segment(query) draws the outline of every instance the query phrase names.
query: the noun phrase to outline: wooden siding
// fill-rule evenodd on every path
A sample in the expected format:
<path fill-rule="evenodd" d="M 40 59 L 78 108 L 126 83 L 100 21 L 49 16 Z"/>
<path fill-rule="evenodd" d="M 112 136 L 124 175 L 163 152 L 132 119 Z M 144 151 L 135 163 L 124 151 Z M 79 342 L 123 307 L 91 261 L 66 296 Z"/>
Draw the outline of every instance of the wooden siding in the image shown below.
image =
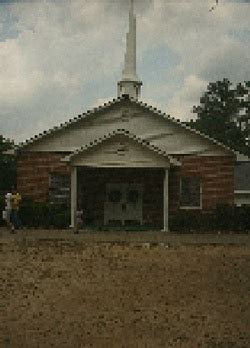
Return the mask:
<path fill-rule="evenodd" d="M 229 154 L 228 151 L 201 136 L 183 128 L 182 126 L 166 119 L 139 105 L 135 105 L 129 101 L 122 101 L 120 104 L 114 105 L 100 112 L 88 116 L 84 119 L 80 119 L 75 123 L 70 124 L 64 129 L 58 130 L 52 134 L 48 135 L 25 148 L 25 151 L 53 151 L 62 152 L 73 151 L 99 138 L 101 138 L 106 134 L 118 129 L 125 129 L 136 135 L 145 139 L 149 140 L 151 144 L 155 145 L 169 154 L 189 154 L 210 155 L 214 154 L 221 155 Z"/>
<path fill-rule="evenodd" d="M 146 148 L 142 145 L 122 135 L 116 135 L 110 139 L 102 141 L 104 142 L 97 145 L 92 148 L 85 151 L 72 160 L 72 165 L 81 166 L 110 167 L 157 167 L 163 168 L 169 167 L 169 162 L 168 158 L 158 154 L 152 150 Z"/>

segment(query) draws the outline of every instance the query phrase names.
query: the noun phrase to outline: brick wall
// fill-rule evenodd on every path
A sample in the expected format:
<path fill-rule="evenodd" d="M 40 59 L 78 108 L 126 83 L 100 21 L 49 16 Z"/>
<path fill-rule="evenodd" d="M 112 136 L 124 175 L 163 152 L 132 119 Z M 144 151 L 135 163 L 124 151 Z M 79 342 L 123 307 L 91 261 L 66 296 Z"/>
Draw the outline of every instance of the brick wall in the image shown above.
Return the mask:
<path fill-rule="evenodd" d="M 182 163 L 182 167 L 174 167 L 170 169 L 169 180 L 169 207 L 170 215 L 178 211 L 180 207 L 179 201 L 180 187 L 180 176 L 199 176 L 202 180 L 202 208 L 205 211 L 215 208 L 217 204 L 233 204 L 234 200 L 234 158 L 227 156 L 187 156 L 175 156 Z M 142 182 L 144 187 L 143 202 L 143 219 L 145 223 L 154 223 L 155 226 L 162 226 L 163 216 L 163 179 L 164 171 L 160 169 L 119 169 L 119 175 L 114 175 L 115 169 L 105 170 L 99 169 L 85 170 L 78 170 L 78 183 L 87 193 L 82 195 L 87 197 L 88 206 L 92 204 L 91 208 L 96 221 L 103 221 L 103 206 L 105 194 L 105 182 Z M 18 159 L 18 189 L 23 196 L 28 196 L 32 198 L 36 201 L 46 201 L 48 197 L 49 181 L 49 173 L 55 172 L 63 174 L 70 174 L 70 169 L 68 164 L 59 160 L 66 154 L 46 153 L 22 153 Z"/>
<path fill-rule="evenodd" d="M 38 152 L 27 152 L 19 155 L 17 163 L 17 190 L 21 193 L 23 197 L 29 197 L 38 202 L 44 202 L 48 199 L 49 179 L 49 174 L 53 172 L 64 174 L 70 174 L 70 169 L 67 163 L 61 161 L 62 154 Z"/>
<path fill-rule="evenodd" d="M 199 176 L 202 181 L 202 208 L 206 211 L 215 208 L 217 204 L 228 204 L 232 205 L 234 201 L 234 157 L 224 156 L 187 156 L 175 156 L 182 164 L 181 168 L 172 170 L 172 178 L 170 174 L 170 201 L 171 211 L 176 211 L 179 207 L 179 188 L 179 180 L 181 176 Z"/>

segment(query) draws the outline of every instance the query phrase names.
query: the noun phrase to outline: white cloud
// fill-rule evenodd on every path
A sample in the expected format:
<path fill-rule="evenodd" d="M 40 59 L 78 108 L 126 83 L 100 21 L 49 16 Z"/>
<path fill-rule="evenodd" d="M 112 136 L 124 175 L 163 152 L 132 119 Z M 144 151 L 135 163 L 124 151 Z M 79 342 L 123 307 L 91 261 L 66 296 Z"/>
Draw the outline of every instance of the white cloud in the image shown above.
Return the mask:
<path fill-rule="evenodd" d="M 34 70 L 32 66 L 32 62 L 27 58 L 27 53 L 22 48 L 17 40 L 11 39 L 0 43 L 0 68 L 1 72 L 0 81 L 0 102 L 10 104 L 22 102 L 22 100 L 28 97 L 32 96 L 36 89 L 43 85 L 44 78 L 40 70 Z"/>
<path fill-rule="evenodd" d="M 151 45 L 153 47 L 159 42 L 168 49 L 174 51 L 180 58 L 180 62 L 173 66 L 171 73 L 166 75 L 166 84 L 156 91 L 163 97 L 162 90 L 166 96 L 167 112 L 183 120 L 191 117 L 190 111 L 193 105 L 198 105 L 200 96 L 209 82 L 218 80 L 227 77 L 234 82 L 250 79 L 247 63 L 250 49 L 249 41 L 245 40 L 241 33 L 249 33 L 250 5 L 227 4 L 221 1 L 219 6 L 212 13 L 208 11 L 212 2 L 190 1 L 183 2 L 167 3 L 163 0 L 157 0 L 153 9 L 149 10 L 147 16 L 142 18 L 140 28 L 142 32 L 141 36 L 147 37 L 142 46 L 143 55 Z M 170 88 L 175 91 L 169 99 L 170 92 Z"/>
<path fill-rule="evenodd" d="M 85 82 L 100 78 L 111 73 L 115 62 L 119 61 L 119 52 L 108 49 L 115 44 L 116 39 L 112 37 L 112 31 L 118 24 L 104 18 L 103 6 L 96 2 L 81 2 L 67 3 L 63 6 L 59 6 L 52 3 L 44 3 L 24 4 L 13 6 L 13 16 L 18 17 L 19 21 L 18 29 L 20 33 L 16 39 L 0 42 L 0 62 L 3 73 L 0 81 L 1 87 L 5 87 L 5 92 L 1 95 L 2 101 L 11 102 L 14 96 L 17 102 L 20 98 L 30 97 L 44 89 L 69 88 L 83 86 Z"/>
<path fill-rule="evenodd" d="M 191 76 L 186 77 L 184 81 L 183 85 L 181 89 L 175 93 L 168 106 L 168 113 L 173 116 L 182 120 L 187 120 L 193 117 L 194 119 L 194 114 L 192 114 L 192 107 L 198 103 L 199 103 L 199 98 L 201 97 L 202 91 L 206 90 L 207 84 L 208 86 L 208 81 L 200 79 L 199 77 L 194 75 L 189 75 Z"/>
<path fill-rule="evenodd" d="M 110 102 L 113 98 L 113 96 L 109 96 L 111 97 L 101 98 L 97 98 L 94 102 L 90 107 L 90 109 L 98 107 L 104 105 L 106 103 Z"/>
<path fill-rule="evenodd" d="M 8 6 L 8 14 L 5 6 L 1 15 L 10 28 L 11 36 L 6 38 L 3 24 L 0 29 L 0 128 L 4 135 L 20 140 L 62 122 L 95 105 L 104 103 L 108 96 L 116 97 L 116 81 L 121 75 L 125 45 L 125 33 L 127 29 L 127 14 L 128 4 L 123 0 L 91 1 L 90 0 L 58 2 L 46 1 L 15 3 Z M 242 5 L 220 1 L 219 6 L 212 13 L 208 11 L 214 1 L 184 1 L 149 0 L 135 2 L 138 15 L 138 57 L 143 69 L 139 65 L 140 77 L 144 83 L 142 90 L 142 99 L 179 118 L 186 119 L 192 106 L 199 104 L 199 98 L 209 82 L 225 77 L 237 81 L 249 79 L 249 70 L 246 64 L 250 49 L 247 38 L 249 27 L 250 5 Z M 162 60 L 158 57 L 165 50 L 167 60 L 171 51 L 179 60 L 172 61 L 162 67 Z M 149 52 L 156 55 L 154 67 L 148 64 L 142 65 Z M 154 69 L 152 74 L 146 73 Z"/>
<path fill-rule="evenodd" d="M 119 65 L 122 54 L 122 48 L 116 50 L 112 48 L 123 44 L 117 43 L 120 35 L 116 36 L 114 31 L 122 30 L 119 23 L 119 18 L 113 18 L 105 13 L 104 3 L 81 1 L 81 2 L 54 4 L 50 2 L 14 4 L 10 7 L 13 18 L 19 19 L 15 23 L 18 33 L 17 38 L 0 41 L 0 101 L 1 105 L 0 116 L 0 128 L 3 133 L 18 140 L 23 140 L 27 137 L 51 127 L 74 116 L 76 112 L 80 113 L 96 99 L 97 95 L 93 91 L 93 87 L 97 90 L 103 88 L 103 95 L 107 95 L 105 81 L 109 81 L 114 72 L 114 68 Z M 88 94 L 92 84 L 92 95 Z"/>

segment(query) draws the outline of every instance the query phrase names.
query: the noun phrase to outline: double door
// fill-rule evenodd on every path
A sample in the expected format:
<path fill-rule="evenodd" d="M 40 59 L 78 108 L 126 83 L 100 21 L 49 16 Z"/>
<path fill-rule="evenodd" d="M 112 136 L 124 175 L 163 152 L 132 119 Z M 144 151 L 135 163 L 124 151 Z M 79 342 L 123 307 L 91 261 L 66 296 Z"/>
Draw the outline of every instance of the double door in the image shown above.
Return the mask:
<path fill-rule="evenodd" d="M 134 183 L 110 183 L 106 185 L 106 197 L 104 207 L 104 224 L 125 225 L 133 225 L 142 224 L 142 184 Z"/>

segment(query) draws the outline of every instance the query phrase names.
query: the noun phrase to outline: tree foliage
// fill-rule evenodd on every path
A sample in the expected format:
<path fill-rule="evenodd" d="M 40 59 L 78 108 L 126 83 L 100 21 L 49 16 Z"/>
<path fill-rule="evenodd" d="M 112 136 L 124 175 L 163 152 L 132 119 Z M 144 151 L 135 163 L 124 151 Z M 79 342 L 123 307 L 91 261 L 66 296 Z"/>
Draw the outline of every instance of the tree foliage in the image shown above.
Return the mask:
<path fill-rule="evenodd" d="M 207 90 L 200 99 L 200 105 L 193 107 L 193 112 L 197 114 L 197 118 L 195 121 L 191 120 L 188 125 L 202 132 L 223 143 L 233 149 L 239 151 L 244 154 L 250 155 L 250 114 L 249 101 L 250 81 L 242 83 L 238 83 L 235 88 L 232 87 L 232 83 L 227 79 L 226 79 L 208 84 Z"/>
<path fill-rule="evenodd" d="M 2 192 L 9 189 L 16 184 L 16 161 L 14 156 L 4 154 L 4 152 L 14 147 L 14 142 L 4 138 L 1 134 L 0 136 L 0 191 Z"/>

